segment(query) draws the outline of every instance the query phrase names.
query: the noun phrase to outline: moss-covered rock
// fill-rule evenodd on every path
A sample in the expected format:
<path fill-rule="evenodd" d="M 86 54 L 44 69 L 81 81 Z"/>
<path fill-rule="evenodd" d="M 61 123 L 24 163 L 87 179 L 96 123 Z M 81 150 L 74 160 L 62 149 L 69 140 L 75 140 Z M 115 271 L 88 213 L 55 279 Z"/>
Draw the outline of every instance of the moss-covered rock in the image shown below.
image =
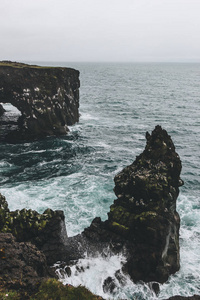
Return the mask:
<path fill-rule="evenodd" d="M 112 230 L 112 222 L 117 218 L 119 224 L 129 227 L 129 233 L 126 237 L 136 244 L 134 254 L 129 260 L 126 265 L 128 271 L 134 280 L 143 280 L 147 281 L 154 280 L 162 282 L 166 281 L 169 275 L 179 269 L 179 230 L 180 222 L 179 217 L 176 211 L 176 202 L 179 192 L 179 188 L 183 183 L 180 178 L 181 166 L 181 162 L 170 136 L 159 126 L 156 127 L 152 134 L 146 133 L 147 143 L 144 152 L 138 156 L 132 164 L 121 171 L 115 178 L 115 187 L 114 191 L 118 198 L 109 213 L 108 226 Z M 129 218 L 124 218 L 125 210 L 130 213 Z M 118 225 L 118 233 L 121 234 L 121 229 Z"/>
<path fill-rule="evenodd" d="M 0 193 L 0 232 L 5 233 L 12 233 L 16 238 L 17 242 L 26 241 L 31 242 L 44 252 L 46 256 L 48 263 L 52 264 L 61 259 L 66 260 L 68 255 L 66 247 L 67 238 L 67 234 L 65 224 L 65 219 L 63 211 L 54 211 L 49 209 L 45 210 L 43 214 L 39 214 L 39 213 L 31 209 L 27 210 L 25 209 L 13 211 L 9 211 L 7 202 L 5 198 Z"/>
<path fill-rule="evenodd" d="M 38 293 L 32 297 L 32 299 L 37 300 L 61 300 L 59 299 L 74 300 L 80 299 L 83 300 L 103 300 L 103 298 L 95 295 L 90 292 L 89 290 L 82 286 L 74 287 L 70 285 L 65 286 L 60 282 L 55 279 L 50 279 L 48 280 L 43 282 L 40 287 Z"/>

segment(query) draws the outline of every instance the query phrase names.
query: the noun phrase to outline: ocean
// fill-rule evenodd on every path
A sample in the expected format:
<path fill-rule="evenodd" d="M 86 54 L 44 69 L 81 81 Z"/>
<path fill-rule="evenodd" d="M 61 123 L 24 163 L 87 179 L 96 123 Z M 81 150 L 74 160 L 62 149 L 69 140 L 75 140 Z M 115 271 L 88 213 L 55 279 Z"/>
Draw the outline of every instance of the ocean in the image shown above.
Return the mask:
<path fill-rule="evenodd" d="M 126 166 L 132 163 L 145 147 L 145 131 L 151 132 L 158 123 L 170 134 L 182 161 L 182 173 L 181 177 L 185 183 L 180 189 L 180 194 L 177 201 L 177 209 L 181 219 L 180 237 L 181 261 L 181 268 L 177 273 L 169 278 L 168 282 L 160 286 L 160 293 L 156 296 L 152 291 L 149 285 L 141 283 L 135 284 L 125 275 L 123 282 L 119 282 L 115 279 L 116 287 L 112 294 L 103 291 L 102 284 L 108 276 L 113 277 L 123 262 L 123 255 L 111 256 L 99 253 L 98 257 L 92 258 L 87 256 L 77 263 L 86 270 L 82 273 L 72 268 L 72 276 L 68 277 L 60 274 L 61 281 L 75 285 L 83 284 L 93 292 L 107 299 L 134 299 L 143 300 L 164 299 L 174 295 L 188 296 L 200 293 L 200 175 L 200 64 L 180 63 L 49 63 L 34 62 L 35 64 L 71 67 L 80 70 L 80 122 L 70 127 L 69 135 L 57 138 L 52 136 L 39 141 L 14 144 L 0 142 L 0 191 L 7 199 L 10 210 L 29 208 L 36 210 L 41 213 L 47 208 L 63 210 L 66 218 L 66 225 L 68 236 L 76 235 L 89 225 L 94 218 L 98 216 L 103 220 L 107 220 L 107 213 L 115 198 L 113 190 L 114 186 L 114 176 Z M 9 104 L 5 104 L 7 111 L 4 118 L 13 121 L 18 117 L 19 112 Z M 2 126 L 0 134 L 8 129 Z"/>

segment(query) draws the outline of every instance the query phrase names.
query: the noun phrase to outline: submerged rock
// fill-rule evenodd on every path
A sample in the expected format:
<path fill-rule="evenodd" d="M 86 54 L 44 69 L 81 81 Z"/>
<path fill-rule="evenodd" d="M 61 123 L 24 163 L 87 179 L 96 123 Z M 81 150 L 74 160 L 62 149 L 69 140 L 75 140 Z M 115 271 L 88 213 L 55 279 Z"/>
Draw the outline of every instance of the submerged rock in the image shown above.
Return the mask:
<path fill-rule="evenodd" d="M 145 149 L 136 159 L 131 165 L 123 169 L 120 173 L 115 176 L 115 186 L 114 190 L 117 198 L 111 206 L 107 221 L 103 222 L 98 218 L 94 219 L 90 227 L 85 229 L 83 234 L 91 243 L 108 242 L 115 252 L 126 249 L 127 261 L 123 269 L 128 273 L 135 282 L 141 280 L 146 282 L 155 281 L 162 283 L 168 279 L 169 275 L 174 273 L 180 269 L 179 236 L 180 219 L 176 209 L 176 202 L 179 192 L 179 187 L 184 184 L 180 178 L 181 166 L 181 162 L 170 136 L 160 126 L 156 126 L 152 134 L 146 133 L 147 143 Z"/>
<path fill-rule="evenodd" d="M 110 276 L 106 278 L 103 283 L 103 289 L 104 293 L 108 293 L 113 294 L 113 293 L 116 288 L 115 280 L 111 277 Z"/>
<path fill-rule="evenodd" d="M 10 103 L 18 109 L 22 115 L 19 120 L 19 129 L 17 132 L 11 133 L 10 138 L 14 140 L 19 139 L 29 139 L 41 137 L 49 135 L 60 135 L 65 134 L 69 131 L 67 125 L 72 125 L 79 121 L 79 89 L 80 85 L 79 76 L 79 71 L 70 68 L 56 67 L 44 67 L 4 61 L 0 63 L 0 103 Z M 0 115 L 2 110 L 2 105 L 0 108 Z"/>

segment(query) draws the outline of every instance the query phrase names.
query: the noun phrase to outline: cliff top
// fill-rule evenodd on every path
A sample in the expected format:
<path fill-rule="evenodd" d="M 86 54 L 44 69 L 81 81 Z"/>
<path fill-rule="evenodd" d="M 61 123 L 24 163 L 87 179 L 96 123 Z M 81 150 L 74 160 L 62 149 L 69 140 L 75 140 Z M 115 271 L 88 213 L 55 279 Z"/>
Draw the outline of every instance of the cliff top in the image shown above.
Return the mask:
<path fill-rule="evenodd" d="M 6 61 L 0 61 L 0 67 L 10 67 L 20 69 L 26 68 L 39 69 L 70 69 L 72 68 L 61 67 L 45 66 L 31 65 L 23 63 L 18 62 L 14 62 L 5 60 Z"/>

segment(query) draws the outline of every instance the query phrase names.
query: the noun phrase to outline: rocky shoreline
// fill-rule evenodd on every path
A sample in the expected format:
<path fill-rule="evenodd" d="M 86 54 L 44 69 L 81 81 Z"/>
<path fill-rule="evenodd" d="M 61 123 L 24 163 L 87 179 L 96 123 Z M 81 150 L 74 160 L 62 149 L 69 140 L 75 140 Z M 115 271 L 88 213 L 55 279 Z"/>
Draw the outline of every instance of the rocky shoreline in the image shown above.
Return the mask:
<path fill-rule="evenodd" d="M 38 300 L 36 295 L 41 292 L 41 286 L 52 277 L 56 277 L 55 271 L 51 266 L 58 261 L 63 261 L 65 266 L 69 266 L 71 262 L 83 257 L 85 250 L 92 255 L 109 247 L 111 253 L 115 254 L 123 252 L 126 258 L 126 262 L 120 272 L 128 273 L 134 282 L 142 281 L 147 282 L 157 282 L 162 283 L 166 282 L 170 274 L 174 274 L 180 268 L 179 255 L 179 235 L 180 219 L 176 209 L 176 202 L 179 192 L 179 187 L 184 184 L 180 178 L 181 162 L 170 136 L 160 126 L 156 126 L 152 134 L 146 133 L 147 143 L 145 149 L 130 166 L 125 168 L 115 176 L 115 193 L 117 198 L 111 206 L 108 218 L 104 223 L 98 217 L 94 219 L 90 226 L 77 236 L 68 238 L 65 225 L 65 217 L 62 211 L 53 211 L 49 209 L 42 214 L 32 210 L 10 211 L 5 198 L 0 194 L 0 264 L 1 276 L 0 291 L 13 290 L 18 291 L 24 300 L 34 296 Z M 177 296 L 168 299 L 200 299 L 200 296 L 186 297 Z M 73 299 L 68 296 L 70 287 L 66 287 L 65 294 L 66 299 Z M 109 278 L 104 284 L 109 288 L 113 278 Z M 87 294 L 88 299 L 102 299 L 90 294 L 92 298 Z M 158 291 L 159 284 L 155 284 L 154 289 Z M 83 294 L 80 299 L 85 299 Z M 68 272 L 70 277 L 70 266 Z"/>

